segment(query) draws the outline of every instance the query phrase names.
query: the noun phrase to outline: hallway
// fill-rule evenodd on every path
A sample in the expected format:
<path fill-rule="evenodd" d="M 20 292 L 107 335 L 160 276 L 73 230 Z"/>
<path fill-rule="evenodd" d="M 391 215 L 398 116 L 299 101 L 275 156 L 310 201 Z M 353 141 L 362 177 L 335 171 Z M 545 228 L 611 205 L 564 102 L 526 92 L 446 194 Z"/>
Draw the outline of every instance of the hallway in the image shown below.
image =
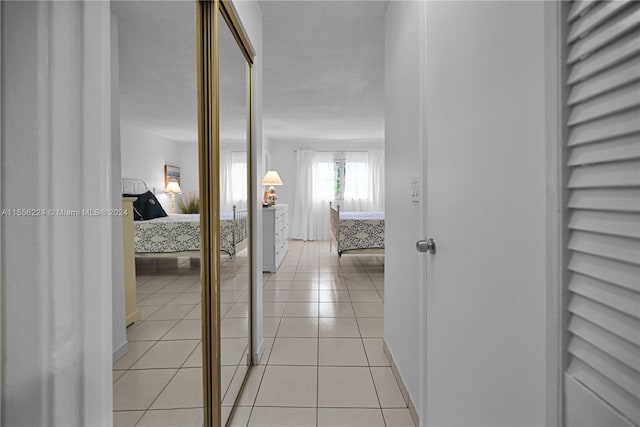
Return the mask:
<path fill-rule="evenodd" d="M 326 427 L 413 426 L 412 420 L 383 349 L 384 255 L 345 255 L 340 259 L 329 248 L 329 242 L 290 241 L 290 251 L 276 274 L 264 273 L 264 326 L 265 348 L 260 365 L 254 366 L 230 426 L 322 426 Z M 142 320 L 128 329 L 130 352 L 114 365 L 114 426 L 198 426 L 202 423 L 200 310 L 198 277 L 200 266 L 197 259 L 138 259 L 138 296 Z M 223 307 L 232 308 L 233 304 L 224 303 Z M 225 310 L 226 319 L 233 310 Z M 242 316 L 247 312 L 235 310 Z"/>
<path fill-rule="evenodd" d="M 255 367 L 248 380 L 231 425 L 236 426 L 321 426 L 328 427 L 351 426 L 413 426 L 412 420 L 382 347 L 383 325 L 384 257 L 379 255 L 345 255 L 339 260 L 335 252 L 329 253 L 329 242 L 312 242 L 290 241 L 289 252 L 278 272 L 264 275 L 264 325 L 265 349 L 260 365 Z"/>

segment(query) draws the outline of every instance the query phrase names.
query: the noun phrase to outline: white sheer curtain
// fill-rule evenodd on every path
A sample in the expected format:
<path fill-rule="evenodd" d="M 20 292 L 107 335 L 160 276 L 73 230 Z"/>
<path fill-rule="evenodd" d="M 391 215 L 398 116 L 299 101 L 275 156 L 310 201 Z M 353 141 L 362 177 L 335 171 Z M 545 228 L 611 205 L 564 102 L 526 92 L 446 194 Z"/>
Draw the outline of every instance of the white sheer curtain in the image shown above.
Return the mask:
<path fill-rule="evenodd" d="M 340 203 L 344 211 L 384 211 L 384 154 L 383 150 L 371 150 L 367 152 L 345 152 L 344 200 Z"/>
<path fill-rule="evenodd" d="M 221 212 L 231 212 L 234 205 L 239 209 L 247 209 L 247 165 L 246 152 L 222 150 L 220 154 L 220 194 Z"/>
<path fill-rule="evenodd" d="M 329 240 L 329 202 L 335 199 L 337 193 L 336 182 L 336 175 L 337 167 L 334 152 L 314 152 L 310 150 L 297 150 L 297 183 L 295 191 L 291 237 L 295 239 L 312 240 Z M 345 161 L 344 176 L 341 184 L 344 186 L 344 199 L 336 202 L 344 211 L 384 211 L 384 154 L 382 150 L 373 150 L 366 152 L 345 152 Z"/>
<path fill-rule="evenodd" d="M 333 153 L 317 152 L 310 150 L 297 150 L 297 182 L 295 191 L 291 237 L 295 239 L 310 240 L 327 240 L 329 236 L 328 211 L 329 201 L 333 200 L 335 192 L 334 164 Z"/>

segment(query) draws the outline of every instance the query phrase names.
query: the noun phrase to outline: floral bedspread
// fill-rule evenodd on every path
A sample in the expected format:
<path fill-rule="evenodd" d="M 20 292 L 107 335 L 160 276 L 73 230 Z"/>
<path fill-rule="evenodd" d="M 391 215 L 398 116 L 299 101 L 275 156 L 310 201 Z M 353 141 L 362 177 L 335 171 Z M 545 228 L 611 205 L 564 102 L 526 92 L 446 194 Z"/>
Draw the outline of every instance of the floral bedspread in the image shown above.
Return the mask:
<path fill-rule="evenodd" d="M 199 214 L 176 214 L 165 217 L 146 221 L 134 221 L 134 244 L 136 253 L 170 253 L 200 250 L 200 221 Z M 247 238 L 247 221 L 246 217 L 239 218 L 236 227 L 236 236 L 234 245 L 233 233 L 234 225 L 232 212 L 223 212 L 220 219 L 221 243 L 221 251 L 231 255 L 235 255 L 235 245 Z"/>
<path fill-rule="evenodd" d="M 385 231 L 384 222 L 384 212 L 340 212 L 340 227 L 338 243 L 338 252 L 341 253 L 349 250 L 366 249 L 384 249 L 384 237 Z"/>

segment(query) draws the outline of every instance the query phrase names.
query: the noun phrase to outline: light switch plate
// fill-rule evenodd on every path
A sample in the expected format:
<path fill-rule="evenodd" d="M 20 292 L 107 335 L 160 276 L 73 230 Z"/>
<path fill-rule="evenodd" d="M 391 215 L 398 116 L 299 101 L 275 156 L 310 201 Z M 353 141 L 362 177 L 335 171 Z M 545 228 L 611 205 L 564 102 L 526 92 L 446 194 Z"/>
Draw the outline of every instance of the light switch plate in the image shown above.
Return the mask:
<path fill-rule="evenodd" d="M 419 194 L 420 192 L 419 182 L 419 178 L 415 177 L 411 179 L 411 199 L 413 203 L 418 203 L 420 200 Z"/>

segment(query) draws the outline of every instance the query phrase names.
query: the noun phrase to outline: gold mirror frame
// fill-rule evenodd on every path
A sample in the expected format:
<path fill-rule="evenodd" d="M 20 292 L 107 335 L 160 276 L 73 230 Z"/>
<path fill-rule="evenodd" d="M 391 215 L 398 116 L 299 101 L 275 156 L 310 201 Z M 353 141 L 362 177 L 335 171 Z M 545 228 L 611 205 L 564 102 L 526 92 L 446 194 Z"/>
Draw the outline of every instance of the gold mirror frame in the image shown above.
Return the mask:
<path fill-rule="evenodd" d="M 253 126 L 252 100 L 253 96 L 253 65 L 255 53 L 230 0 L 198 0 L 196 13 L 198 88 L 198 148 L 200 177 L 201 246 L 202 256 L 201 260 L 203 355 L 203 391 L 204 425 L 208 427 L 221 427 L 222 422 L 221 415 L 220 294 L 220 209 L 219 186 L 220 182 L 219 87 L 219 25 L 218 10 L 222 15 L 238 44 L 248 63 L 248 157 L 250 161 L 248 169 L 249 184 L 248 188 L 249 242 L 249 314 L 253 313 L 253 247 L 254 241 L 253 216 L 255 205 L 252 168 Z M 253 355 L 253 330 L 249 322 L 249 354 Z M 249 366 L 240 393 L 251 370 Z"/>

